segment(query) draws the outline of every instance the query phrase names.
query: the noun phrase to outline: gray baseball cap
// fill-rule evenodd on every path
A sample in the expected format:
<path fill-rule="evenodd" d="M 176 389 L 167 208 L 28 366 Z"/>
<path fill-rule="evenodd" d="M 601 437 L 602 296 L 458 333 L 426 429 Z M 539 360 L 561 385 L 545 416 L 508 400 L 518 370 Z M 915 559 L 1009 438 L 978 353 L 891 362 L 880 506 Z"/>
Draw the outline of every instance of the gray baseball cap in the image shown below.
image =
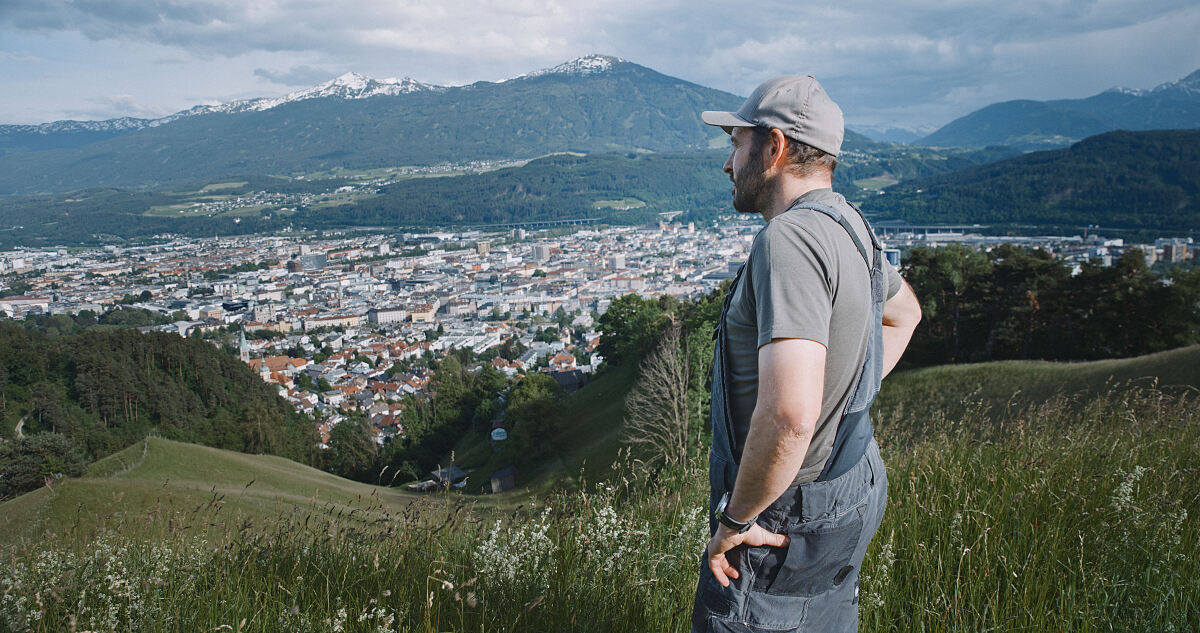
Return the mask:
<path fill-rule="evenodd" d="M 839 154 L 844 135 L 844 121 L 842 111 L 830 98 L 816 79 L 811 76 L 786 75 L 773 78 L 759 85 L 736 112 L 703 111 L 701 117 L 705 124 L 722 127 L 728 134 L 734 127 L 753 127 L 778 128 L 787 136 L 835 156 Z"/>

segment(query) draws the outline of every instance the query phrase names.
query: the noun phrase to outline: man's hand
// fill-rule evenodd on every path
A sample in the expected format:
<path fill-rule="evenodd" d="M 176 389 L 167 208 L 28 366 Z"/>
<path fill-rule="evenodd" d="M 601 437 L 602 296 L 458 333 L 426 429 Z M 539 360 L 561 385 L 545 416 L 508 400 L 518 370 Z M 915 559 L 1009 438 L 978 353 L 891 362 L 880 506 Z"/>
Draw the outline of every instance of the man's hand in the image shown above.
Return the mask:
<path fill-rule="evenodd" d="M 707 562 L 716 580 L 724 587 L 728 587 L 730 578 L 738 578 L 740 574 L 734 566 L 729 563 L 726 553 L 738 545 L 784 547 L 790 542 L 786 535 L 776 534 L 769 532 L 757 524 L 752 525 L 746 533 L 739 534 L 721 523 L 707 545 L 706 556 Z"/>

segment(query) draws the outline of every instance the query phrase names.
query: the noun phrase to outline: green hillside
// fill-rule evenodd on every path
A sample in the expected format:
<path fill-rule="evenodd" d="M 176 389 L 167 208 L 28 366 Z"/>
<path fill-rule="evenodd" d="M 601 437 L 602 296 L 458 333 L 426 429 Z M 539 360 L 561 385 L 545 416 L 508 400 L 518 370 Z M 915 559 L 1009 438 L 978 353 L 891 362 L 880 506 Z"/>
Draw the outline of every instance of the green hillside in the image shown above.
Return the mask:
<path fill-rule="evenodd" d="M 302 510 L 338 514 L 362 513 L 368 508 L 372 517 L 403 510 L 410 498 L 398 489 L 360 484 L 286 459 L 267 455 L 251 455 L 157 438 L 150 438 L 93 464 L 84 477 L 65 479 L 0 505 L 0 539 L 9 544 L 40 537 L 44 532 L 65 533 L 84 540 L 101 528 L 122 526 L 122 533 L 154 538 L 187 524 L 195 531 L 235 531 L 249 522 L 258 523 Z"/>
<path fill-rule="evenodd" d="M 524 459 L 506 452 L 495 452 L 482 433 L 468 433 L 454 447 L 455 462 L 470 473 L 466 487 L 469 492 L 490 491 L 490 474 L 512 464 L 517 467 L 517 492 L 503 494 L 521 494 L 526 490 L 542 493 L 558 487 L 576 488 L 585 481 L 594 483 L 611 477 L 614 464 L 621 449 L 621 435 L 624 401 L 637 376 L 632 366 L 619 366 L 613 368 L 575 393 L 563 398 L 560 409 L 565 412 L 561 426 L 550 441 L 552 451 L 546 458 Z"/>
<path fill-rule="evenodd" d="M 903 420 L 906 435 L 935 430 L 929 427 L 945 421 L 965 418 L 993 422 L 1006 418 L 1011 412 L 1046 403 L 1079 408 L 1099 397 L 1116 395 L 1141 388 L 1157 388 L 1168 394 L 1193 392 L 1200 387 L 1200 344 L 1133 358 L 1074 363 L 1035 361 L 1014 361 L 938 366 L 895 373 L 883 382 L 880 394 L 872 411 L 877 429 L 895 428 L 898 420 Z"/>
<path fill-rule="evenodd" d="M 23 547 L 0 547 L 0 580 L 7 592 L 0 614 L 11 630 L 78 630 L 389 631 L 673 631 L 685 627 L 695 587 L 697 555 L 707 538 L 703 459 L 664 470 L 644 484 L 618 470 L 603 485 L 559 494 L 515 495 L 523 504 L 499 515 L 453 495 L 415 498 L 337 479 L 276 458 L 254 457 L 151 439 L 142 458 L 140 445 L 95 466 L 92 474 L 5 503 L 4 534 L 32 539 Z M 879 632 L 1013 630 L 1060 632 L 1195 630 L 1200 626 L 1200 522 L 1200 481 L 1195 448 L 1200 432 L 1194 389 L 1112 389 L 1105 386 L 1128 379 L 1196 385 L 1197 347 L 1135 359 L 1081 364 L 1005 363 L 907 372 L 890 379 L 880 403 L 890 416 L 878 435 L 888 470 L 888 512 L 862 567 L 861 622 Z M 568 401 L 563 435 L 581 434 L 569 467 L 590 440 L 603 447 L 624 387 L 601 379 Z M 1006 403 L 1017 389 L 1028 390 L 1033 405 L 1016 404 L 994 418 L 950 408 L 964 402 Z M 899 410 L 895 403 L 931 398 L 946 404 Z M 1076 398 L 1047 397 L 1054 390 L 1093 390 Z"/>
<path fill-rule="evenodd" d="M 524 164 L 476 173 L 447 171 L 436 177 L 391 176 L 396 179 L 388 185 L 364 185 L 381 177 L 378 170 L 337 170 L 337 179 L 289 179 L 245 176 L 216 193 L 203 185 L 216 181 L 189 177 L 190 185 L 155 191 L 94 189 L 67 194 L 6 196 L 0 201 L 0 248 L 18 245 L 92 244 L 169 233 L 197 236 L 262 233 L 291 227 L 312 229 L 357 226 L 452 226 L 592 217 L 615 223 L 641 222 L 661 211 L 691 211 L 693 219 L 709 219 L 729 210 L 729 179 L 721 170 L 728 149 L 687 152 L 560 154 L 533 159 Z M 856 200 L 857 194 L 874 197 L 877 186 L 949 172 L 1013 156 L 1014 151 L 1003 148 L 976 150 L 914 148 L 876 144 L 865 150 L 848 150 L 836 172 L 834 186 Z M 258 193 L 283 194 L 281 201 L 220 212 L 194 212 L 195 206 L 250 195 Z M 351 195 L 335 193 L 346 184 L 361 184 L 365 188 Z M 613 200 L 631 201 L 634 209 L 613 209 Z M 871 189 L 859 193 L 858 185 Z"/>
<path fill-rule="evenodd" d="M 63 472 L 124 449 L 150 434 L 232 450 L 279 455 L 316 464 L 316 430 L 311 418 L 298 413 L 269 385 L 237 358 L 206 341 L 160 332 L 140 333 L 133 329 L 96 326 L 71 334 L 46 334 L 13 322 L 0 323 L 0 437 L 14 439 L 15 451 L 0 451 L 0 495 L 9 496 L 22 493 L 41 485 L 40 474 L 49 464 L 34 464 L 20 457 L 42 438 L 55 437 L 69 446 L 56 452 L 78 452 L 80 458 L 67 460 L 72 466 L 57 465 L 51 472 Z M 24 439 L 15 438 L 17 424 L 22 424 Z"/>
<path fill-rule="evenodd" d="M 886 189 L 884 195 L 875 196 L 866 203 L 863 209 L 875 217 L 895 218 L 917 223 L 963 223 L 1049 225 L 1097 225 L 1108 227 L 1191 231 L 1200 225 L 1200 129 L 1139 132 L 1112 132 L 1088 138 L 1066 149 L 1044 151 L 935 176 L 910 180 Z"/>

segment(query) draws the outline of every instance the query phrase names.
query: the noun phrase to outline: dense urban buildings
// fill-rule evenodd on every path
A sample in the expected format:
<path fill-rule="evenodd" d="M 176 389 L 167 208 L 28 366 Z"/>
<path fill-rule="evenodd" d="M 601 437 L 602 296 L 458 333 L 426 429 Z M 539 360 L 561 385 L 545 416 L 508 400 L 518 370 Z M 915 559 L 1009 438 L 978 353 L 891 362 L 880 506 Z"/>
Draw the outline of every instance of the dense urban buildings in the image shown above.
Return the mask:
<path fill-rule="evenodd" d="M 709 292 L 735 273 L 761 223 L 745 218 L 728 218 L 709 226 L 661 222 L 657 226 L 502 230 L 388 234 L 341 233 L 318 235 L 173 239 L 146 246 L 11 251 L 1 254 L 0 316 L 18 320 L 32 314 L 100 314 L 119 306 L 147 310 L 157 323 L 141 328 L 209 338 L 214 344 L 235 347 L 243 360 L 301 412 L 312 415 L 323 436 L 349 411 L 364 412 L 381 442 L 403 431 L 399 414 L 406 396 L 423 391 L 429 380 L 428 364 L 459 348 L 478 355 L 511 341 L 509 359 L 498 355 L 486 362 L 510 376 L 542 370 L 574 384 L 598 367 L 596 320 L 615 298 L 629 293 L 690 298 Z M 896 265 L 904 248 L 959 243 L 985 250 L 1004 242 L 1041 248 L 1070 263 L 1097 260 L 1109 264 L 1126 250 L 1140 250 L 1150 263 L 1196 257 L 1198 247 L 1189 240 L 1165 238 L 1149 245 L 1099 237 L 989 237 L 970 233 L 972 227 L 924 227 L 889 225 L 878 227 Z"/>

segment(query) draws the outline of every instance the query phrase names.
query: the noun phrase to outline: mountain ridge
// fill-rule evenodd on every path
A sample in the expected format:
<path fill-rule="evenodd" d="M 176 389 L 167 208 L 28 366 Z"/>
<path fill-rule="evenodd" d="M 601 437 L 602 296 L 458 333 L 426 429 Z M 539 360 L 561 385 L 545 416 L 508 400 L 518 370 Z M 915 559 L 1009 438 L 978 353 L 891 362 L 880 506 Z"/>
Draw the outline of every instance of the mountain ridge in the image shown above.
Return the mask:
<path fill-rule="evenodd" d="M 235 102 L 224 112 L 177 113 L 170 121 L 133 130 L 78 130 L 58 136 L 32 133 L 0 135 L 0 193 L 60 192 L 93 187 L 151 187 L 199 179 L 253 174 L 292 177 L 325 170 L 431 165 L 453 162 L 526 159 L 557 152 L 689 151 L 708 148 L 723 135 L 698 119 L 700 110 L 738 107 L 741 97 L 676 78 L 610 56 L 586 56 L 548 69 L 501 81 L 452 87 L 376 82 L 363 75 L 348 75 L 293 95 L 290 100 Z M 848 133 L 848 145 L 872 143 Z M 125 128 L 143 124 L 130 119 Z"/>
<path fill-rule="evenodd" d="M 956 119 L 917 141 L 920 145 L 980 147 L 991 145 L 1006 145 L 1029 151 L 1064 147 L 1090 136 L 1120 129 L 1135 131 L 1162 129 L 1187 129 L 1200 128 L 1200 69 L 1180 79 L 1163 83 L 1149 90 L 1114 87 L 1092 96 L 1079 99 L 1038 100 L 1022 99 L 993 103 Z"/>
<path fill-rule="evenodd" d="M 914 179 L 890 187 L 864 204 L 864 211 L 879 217 L 890 217 L 918 223 L 989 223 L 993 224 L 1092 225 L 1119 228 L 1194 231 L 1200 224 L 1200 130 L 1163 130 L 1155 131 L 1115 131 L 1089 137 L 1064 149 L 1040 151 L 939 175 Z"/>
<path fill-rule="evenodd" d="M 200 104 L 157 118 L 120 117 L 98 120 L 59 120 L 35 124 L 0 124 L 0 137 L 8 132 L 47 133 L 77 130 L 96 131 L 138 129 L 160 125 L 188 116 L 216 113 L 230 113 L 266 110 L 287 103 L 315 98 L 336 97 L 346 99 L 358 99 L 381 95 L 391 96 L 423 91 L 442 91 L 462 86 L 446 86 L 421 82 L 410 77 L 377 79 L 356 71 L 348 71 L 331 80 L 277 97 L 260 97 L 215 104 Z M 599 54 L 590 54 L 564 62 L 556 66 L 533 71 L 496 82 L 474 82 L 499 84 L 553 74 L 571 74 L 586 75 L 611 70 L 615 64 L 631 63 L 621 58 Z"/>

